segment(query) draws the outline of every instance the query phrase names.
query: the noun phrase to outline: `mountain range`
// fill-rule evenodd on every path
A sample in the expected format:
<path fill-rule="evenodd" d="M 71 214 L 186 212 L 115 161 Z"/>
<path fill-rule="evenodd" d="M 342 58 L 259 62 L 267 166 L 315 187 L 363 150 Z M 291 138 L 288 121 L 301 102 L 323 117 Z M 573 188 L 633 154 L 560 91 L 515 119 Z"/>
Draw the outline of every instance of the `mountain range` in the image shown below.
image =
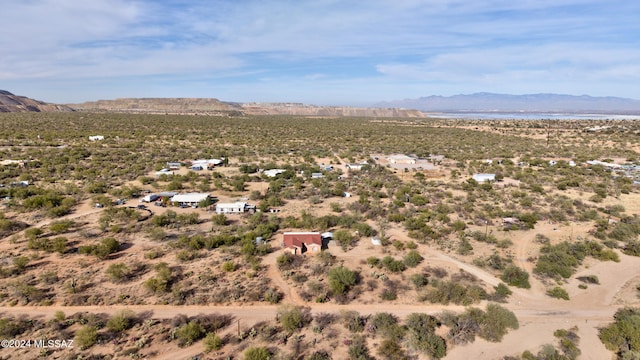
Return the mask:
<path fill-rule="evenodd" d="M 606 114 L 635 115 L 640 114 L 640 100 L 615 97 L 601 97 L 548 94 L 512 95 L 488 93 L 478 93 L 466 95 L 440 96 L 431 96 L 414 99 L 397 100 L 377 103 L 369 107 L 320 106 L 297 103 L 247 103 L 227 102 L 212 98 L 127 98 L 111 100 L 101 100 L 76 104 L 58 105 L 31 99 L 24 96 L 17 96 L 7 91 L 0 90 L 0 112 L 94 111 L 111 112 L 175 114 L 242 115 L 286 115 L 339 117 L 344 116 L 375 117 L 423 117 L 425 113 L 453 113 L 457 112 L 502 113 L 521 112 L 525 113 Z"/>
<path fill-rule="evenodd" d="M 531 112 L 550 113 L 554 112 L 569 113 L 595 113 L 618 114 L 640 114 L 640 100 L 616 97 L 596 97 L 585 95 L 579 96 L 555 94 L 539 94 L 515 95 L 488 93 L 485 92 L 465 95 L 441 96 L 432 96 L 376 103 L 374 106 L 417 109 L 426 112 Z"/>

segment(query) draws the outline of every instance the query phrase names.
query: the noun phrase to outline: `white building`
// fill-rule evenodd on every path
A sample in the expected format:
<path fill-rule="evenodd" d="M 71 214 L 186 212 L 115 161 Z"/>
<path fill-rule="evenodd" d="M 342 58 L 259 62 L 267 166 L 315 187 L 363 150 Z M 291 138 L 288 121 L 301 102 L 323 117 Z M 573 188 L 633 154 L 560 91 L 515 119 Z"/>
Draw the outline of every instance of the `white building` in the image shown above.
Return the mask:
<path fill-rule="evenodd" d="M 223 164 L 224 160 L 220 159 L 197 159 L 199 160 L 194 160 L 191 165 L 192 165 L 192 168 L 196 166 L 200 166 L 203 168 L 201 169 L 206 169 L 214 167 Z"/>
<path fill-rule="evenodd" d="M 397 155 L 393 155 L 386 157 L 389 162 L 389 163 L 396 164 L 414 164 L 416 163 L 416 159 L 406 155 L 401 154 Z"/>
<path fill-rule="evenodd" d="M 220 214 L 235 213 L 244 213 L 249 206 L 246 202 L 235 202 L 233 203 L 220 203 L 216 204 L 216 213 Z"/>
<path fill-rule="evenodd" d="M 480 173 L 478 174 L 474 174 L 473 177 L 474 180 L 479 183 L 482 183 L 490 181 L 491 182 L 495 181 L 495 174 L 484 173 Z"/>
<path fill-rule="evenodd" d="M 287 170 L 283 169 L 270 169 L 268 170 L 264 170 L 263 173 L 265 176 L 273 178 L 280 174 L 285 172 Z"/>
<path fill-rule="evenodd" d="M 104 136 L 100 135 L 95 135 L 97 136 L 89 136 L 89 140 L 92 141 L 99 141 L 104 140 Z"/>
<path fill-rule="evenodd" d="M 211 195 L 208 193 L 187 193 L 183 194 L 178 194 L 170 198 L 170 203 L 176 203 L 182 205 L 196 206 L 200 203 L 209 199 Z"/>

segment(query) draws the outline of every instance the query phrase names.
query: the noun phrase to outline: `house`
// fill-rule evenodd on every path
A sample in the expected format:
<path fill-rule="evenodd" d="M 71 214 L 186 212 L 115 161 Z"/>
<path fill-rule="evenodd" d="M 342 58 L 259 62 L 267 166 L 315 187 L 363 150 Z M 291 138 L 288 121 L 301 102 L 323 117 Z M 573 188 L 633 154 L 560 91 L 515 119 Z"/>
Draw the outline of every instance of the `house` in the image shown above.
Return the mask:
<path fill-rule="evenodd" d="M 285 172 L 287 170 L 283 169 L 271 169 L 267 170 L 264 170 L 263 173 L 266 176 L 271 178 L 275 177 L 280 174 Z"/>
<path fill-rule="evenodd" d="M 389 163 L 396 164 L 415 164 L 417 160 L 413 157 L 408 156 L 406 155 L 400 154 L 398 155 L 393 155 L 386 157 L 389 162 Z"/>
<path fill-rule="evenodd" d="M 177 194 L 170 198 L 170 202 L 177 204 L 181 206 L 198 206 L 201 202 L 209 200 L 211 196 L 209 193 L 186 193 L 184 194 Z"/>
<path fill-rule="evenodd" d="M 255 206 L 249 205 L 245 202 L 238 201 L 233 203 L 220 203 L 216 204 L 216 213 L 221 214 L 233 214 L 244 213 L 244 212 L 252 209 L 255 210 Z"/>
<path fill-rule="evenodd" d="M 167 162 L 167 167 L 168 169 L 173 170 L 180 169 L 182 164 L 179 162 Z"/>
<path fill-rule="evenodd" d="M 495 174 L 485 173 L 480 173 L 478 174 L 474 174 L 472 178 L 477 182 L 480 183 L 491 182 L 495 181 Z"/>
<path fill-rule="evenodd" d="M 104 136 L 100 135 L 95 135 L 97 136 L 89 136 L 89 140 L 92 141 L 100 141 L 104 140 Z"/>
<path fill-rule="evenodd" d="M 287 251 L 295 255 L 304 253 L 308 251 L 315 252 L 319 252 L 323 248 L 323 244 L 321 234 L 318 232 L 285 232 L 283 235 L 283 245 Z"/>

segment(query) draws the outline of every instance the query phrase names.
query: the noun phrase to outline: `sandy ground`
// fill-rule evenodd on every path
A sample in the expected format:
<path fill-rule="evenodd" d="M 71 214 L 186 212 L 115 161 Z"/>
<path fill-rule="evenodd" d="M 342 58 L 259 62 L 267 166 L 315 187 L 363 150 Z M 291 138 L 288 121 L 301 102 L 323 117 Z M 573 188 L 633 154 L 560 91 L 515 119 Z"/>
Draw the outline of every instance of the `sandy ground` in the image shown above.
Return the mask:
<path fill-rule="evenodd" d="M 576 326 L 580 337 L 581 359 L 611 359 L 612 353 L 605 349 L 597 336 L 599 328 L 612 321 L 612 316 L 618 308 L 629 305 L 636 306 L 640 305 L 635 288 L 640 281 L 640 258 L 620 254 L 620 263 L 586 261 L 575 276 L 563 285 L 571 297 L 570 301 L 553 299 L 545 295 L 545 285 L 533 275 L 530 279 L 533 288 L 528 290 L 512 288 L 513 294 L 505 306 L 516 314 L 520 322 L 520 328 L 509 333 L 500 344 L 490 343 L 478 338 L 474 343 L 449 349 L 445 359 L 498 359 L 505 355 L 517 355 L 526 350 L 536 352 L 545 344 L 557 342 L 552 333 L 559 328 L 567 329 Z M 7 307 L 0 310 L 3 316 L 27 315 L 33 317 L 52 318 L 56 311 L 62 311 L 69 315 L 81 311 L 112 314 L 126 308 L 138 312 L 152 312 L 154 318 L 172 318 L 179 314 L 194 315 L 217 312 L 231 315 L 242 323 L 249 325 L 265 320 L 274 319 L 278 307 L 274 305 L 248 304 L 223 306 L 167 306 L 163 305 L 115 306 L 21 306 Z M 438 313 L 445 310 L 464 311 L 463 307 L 422 304 L 415 305 L 415 300 L 400 297 L 397 301 L 389 303 L 356 303 L 347 305 L 306 303 L 280 274 L 276 267 L 275 260 L 282 252 L 276 250 L 263 259 L 268 277 L 285 295 L 283 303 L 309 306 L 313 312 L 338 312 L 344 310 L 354 310 L 367 314 L 385 311 L 403 317 L 414 312 Z M 514 262 L 531 273 L 534 264 L 526 259 L 537 256 L 538 247 L 535 243 L 535 234 L 542 233 L 549 237 L 552 242 L 575 239 L 579 235 L 584 237 L 588 229 L 570 225 L 539 222 L 534 230 L 500 233 L 500 237 L 505 237 L 513 241 Z M 418 249 L 425 259 L 424 265 L 441 266 L 451 270 L 462 269 L 474 275 L 487 285 L 494 286 L 502 282 L 497 277 L 486 271 L 427 245 L 420 245 Z M 363 268 L 362 260 L 370 256 L 384 256 L 383 250 L 370 244 L 368 239 L 362 239 L 355 248 L 345 253 L 338 249 L 332 252 L 350 268 Z M 312 206 L 306 201 L 290 201 L 285 210 L 298 213 L 304 209 L 318 215 L 328 212 L 328 201 Z M 187 358 L 199 354 L 203 349 L 203 345 L 199 343 L 187 348 L 162 352 L 158 358 L 169 359 Z M 628 213 L 640 213 L 640 194 L 630 194 L 617 199 L 605 199 L 605 204 L 623 203 Z M 87 201 L 65 219 L 77 219 L 95 217 L 103 210 L 92 208 Z M 600 285 L 590 285 L 585 289 L 578 288 L 579 282 L 574 278 L 583 275 L 597 275 Z M 386 232 L 391 238 L 406 241 L 410 240 L 402 229 L 393 226 Z M 34 226 L 45 226 L 53 220 L 38 221 Z M 337 200 L 345 205 L 356 198 Z M 134 242 L 134 246 L 144 246 L 144 243 Z M 193 209 L 183 209 L 189 213 Z"/>

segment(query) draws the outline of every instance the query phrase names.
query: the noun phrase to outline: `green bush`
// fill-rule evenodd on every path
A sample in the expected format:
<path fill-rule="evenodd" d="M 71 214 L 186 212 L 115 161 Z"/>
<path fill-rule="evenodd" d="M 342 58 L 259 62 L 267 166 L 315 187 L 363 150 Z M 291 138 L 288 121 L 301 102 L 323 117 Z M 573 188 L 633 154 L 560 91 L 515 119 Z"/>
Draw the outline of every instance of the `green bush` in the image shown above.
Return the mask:
<path fill-rule="evenodd" d="M 81 350 L 87 349 L 93 346 L 97 341 L 97 328 L 94 326 L 89 326 L 87 325 L 77 330 L 75 334 L 74 340 L 74 344 L 77 344 Z"/>
<path fill-rule="evenodd" d="M 329 284 L 329 288 L 333 293 L 337 295 L 344 294 L 350 290 L 356 283 L 357 280 L 356 273 L 343 266 L 330 269 L 328 275 Z"/>
<path fill-rule="evenodd" d="M 511 286 L 515 286 L 521 288 L 529 289 L 531 286 L 529 282 L 529 274 L 524 270 L 518 267 L 513 265 L 509 265 L 503 272 L 501 279 L 506 283 Z"/>
<path fill-rule="evenodd" d="M 599 334 L 600 339 L 607 349 L 616 352 L 619 359 L 637 359 L 637 356 L 640 352 L 640 308 L 636 307 L 627 307 L 618 310 L 614 316 L 614 322 L 606 327 L 600 329 Z"/>
<path fill-rule="evenodd" d="M 128 310 L 124 310 L 115 314 L 108 320 L 106 325 L 109 330 L 118 333 L 125 331 L 132 327 L 135 321 L 135 315 L 132 311 Z"/>
<path fill-rule="evenodd" d="M 123 263 L 114 263 L 109 266 L 105 272 L 106 274 L 112 282 L 119 282 L 127 280 L 131 273 L 131 271 L 127 265 Z"/>
<path fill-rule="evenodd" d="M 269 360 L 271 359 L 271 355 L 269 351 L 265 348 L 263 347 L 249 347 L 244 351 L 243 356 L 243 360 Z"/>
<path fill-rule="evenodd" d="M 306 326 L 311 320 L 309 309 L 291 305 L 284 305 L 279 308 L 278 313 L 278 320 L 284 330 L 290 333 L 298 331 Z"/>
<path fill-rule="evenodd" d="M 548 290 L 546 293 L 548 296 L 560 299 L 569 300 L 569 296 L 567 292 L 567 291 L 560 287 L 557 286 Z"/>
<path fill-rule="evenodd" d="M 440 359 L 446 355 L 446 343 L 443 338 L 435 334 L 436 327 L 440 326 L 440 322 L 434 317 L 430 315 L 421 313 L 412 313 L 405 320 L 407 331 L 408 331 L 407 340 L 409 347 L 426 354 L 433 359 Z"/>
<path fill-rule="evenodd" d="M 199 323 L 195 321 L 189 321 L 188 323 L 183 325 L 177 330 L 175 334 L 180 346 L 190 346 L 195 342 L 201 339 L 205 334 L 205 330 L 203 326 Z"/>
<path fill-rule="evenodd" d="M 214 333 L 208 333 L 205 337 L 203 341 L 203 342 L 205 346 L 205 351 L 208 352 L 220 350 L 224 344 L 222 339 L 216 334 Z"/>
<path fill-rule="evenodd" d="M 415 250 L 410 250 L 405 256 L 403 260 L 405 265 L 409 267 L 415 267 L 417 266 L 423 261 L 423 257 Z"/>

